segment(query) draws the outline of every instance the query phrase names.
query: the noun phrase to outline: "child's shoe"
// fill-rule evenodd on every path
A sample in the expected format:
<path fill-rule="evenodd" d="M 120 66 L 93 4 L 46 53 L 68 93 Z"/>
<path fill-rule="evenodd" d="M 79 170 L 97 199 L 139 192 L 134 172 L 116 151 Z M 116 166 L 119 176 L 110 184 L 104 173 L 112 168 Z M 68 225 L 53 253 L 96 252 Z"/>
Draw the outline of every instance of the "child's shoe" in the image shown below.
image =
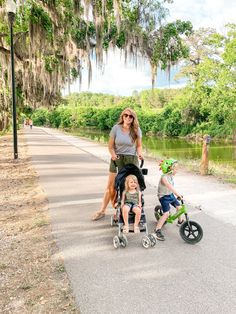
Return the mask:
<path fill-rule="evenodd" d="M 165 239 L 165 238 L 160 229 L 156 229 L 158 230 L 155 230 L 154 234 L 157 239 L 161 241 L 164 241 Z"/>
<path fill-rule="evenodd" d="M 180 227 L 183 222 L 185 221 L 183 220 L 177 222 L 177 226 Z"/>
<path fill-rule="evenodd" d="M 134 233 L 140 233 L 140 230 L 138 226 L 134 226 Z"/>

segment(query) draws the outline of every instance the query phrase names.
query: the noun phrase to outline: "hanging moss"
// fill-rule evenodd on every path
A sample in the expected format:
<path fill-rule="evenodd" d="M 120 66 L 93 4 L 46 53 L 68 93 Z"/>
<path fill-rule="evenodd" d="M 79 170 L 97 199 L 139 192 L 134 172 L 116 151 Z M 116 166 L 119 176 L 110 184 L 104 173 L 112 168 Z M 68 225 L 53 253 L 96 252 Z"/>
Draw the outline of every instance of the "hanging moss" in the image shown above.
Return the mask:
<path fill-rule="evenodd" d="M 52 56 L 48 56 L 44 57 L 45 69 L 47 72 L 51 73 L 58 68 L 59 62 L 57 58 L 53 55 Z"/>
<path fill-rule="evenodd" d="M 42 7 L 36 6 L 34 3 L 31 8 L 31 10 L 30 21 L 34 24 L 40 25 L 45 31 L 46 33 L 47 38 L 50 40 L 52 40 L 53 36 L 53 25 L 51 20 L 48 14 L 44 11 Z"/>

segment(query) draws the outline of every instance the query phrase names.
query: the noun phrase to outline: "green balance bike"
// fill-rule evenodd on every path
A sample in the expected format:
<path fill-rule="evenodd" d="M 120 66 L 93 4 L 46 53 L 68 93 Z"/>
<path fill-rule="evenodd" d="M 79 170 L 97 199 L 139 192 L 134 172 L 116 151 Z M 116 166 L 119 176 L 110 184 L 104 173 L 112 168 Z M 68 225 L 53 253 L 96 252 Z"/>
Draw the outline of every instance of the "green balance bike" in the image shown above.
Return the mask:
<path fill-rule="evenodd" d="M 183 200 L 181 198 L 181 203 L 182 205 L 180 209 L 177 213 L 173 214 L 170 214 L 165 223 L 171 223 L 171 224 L 182 215 L 186 216 L 185 217 L 185 220 L 180 226 L 179 232 L 182 239 L 186 242 L 190 244 L 195 244 L 202 240 L 203 235 L 203 231 L 201 226 L 197 222 L 190 220 L 189 219 L 187 212 L 187 207 Z M 163 211 L 161 205 L 157 205 L 154 210 L 154 214 L 157 221 L 159 221 L 160 217 L 163 215 Z"/>

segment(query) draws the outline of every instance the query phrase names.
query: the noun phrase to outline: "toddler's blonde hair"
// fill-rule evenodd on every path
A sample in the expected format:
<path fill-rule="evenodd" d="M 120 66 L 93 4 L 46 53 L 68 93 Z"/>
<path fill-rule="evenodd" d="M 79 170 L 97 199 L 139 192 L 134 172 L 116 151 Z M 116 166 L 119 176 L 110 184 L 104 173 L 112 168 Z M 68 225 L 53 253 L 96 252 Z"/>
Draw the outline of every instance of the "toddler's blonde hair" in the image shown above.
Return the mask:
<path fill-rule="evenodd" d="M 128 185 L 130 180 L 131 180 L 131 179 L 137 183 L 137 191 L 139 189 L 139 185 L 137 177 L 134 175 L 129 175 L 126 177 L 125 184 L 125 190 L 128 191 L 129 187 Z"/>

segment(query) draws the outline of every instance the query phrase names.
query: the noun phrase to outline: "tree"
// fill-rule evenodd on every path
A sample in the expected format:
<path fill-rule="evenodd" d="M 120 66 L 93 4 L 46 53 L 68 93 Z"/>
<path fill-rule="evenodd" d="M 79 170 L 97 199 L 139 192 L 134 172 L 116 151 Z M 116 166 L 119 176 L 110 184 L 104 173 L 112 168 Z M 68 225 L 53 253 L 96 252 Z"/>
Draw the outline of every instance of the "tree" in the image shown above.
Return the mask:
<path fill-rule="evenodd" d="M 89 83 L 92 77 L 91 56 L 95 53 L 98 67 L 103 67 L 103 52 L 110 47 L 117 47 L 125 52 L 126 56 L 130 55 L 135 59 L 139 55 L 143 57 L 147 57 L 152 67 L 152 84 L 154 85 L 157 67 L 168 68 L 172 62 L 176 62 L 181 57 L 186 56 L 187 50 L 181 40 L 181 34 L 187 34 L 191 29 L 191 24 L 178 21 L 164 26 L 162 24 L 168 11 L 164 7 L 164 3 L 171 0 L 86 0 L 82 1 L 76 0 L 27 0 L 18 2 L 19 5 L 14 28 L 15 36 L 14 46 L 15 52 L 17 95 L 21 95 L 17 105 L 26 105 L 36 108 L 40 106 L 53 106 L 60 97 L 60 89 L 77 78 L 82 79 L 81 74 L 82 67 L 87 66 L 89 74 Z M 9 96 L 10 60 L 9 39 L 6 13 L 4 12 L 5 0 L 1 0 L 0 4 L 2 5 L 0 21 L 0 53 L 1 63 L 0 88 L 3 101 L 2 108 L 7 108 L 6 112 L 9 112 Z M 21 98 L 22 102 L 18 103 Z"/>
<path fill-rule="evenodd" d="M 198 45 L 199 51 L 196 50 L 195 59 L 190 52 L 189 67 L 184 69 L 187 76 L 191 78 L 186 97 L 189 101 L 186 109 L 182 111 L 188 114 L 188 119 L 193 121 L 195 125 L 195 132 L 204 131 L 214 136 L 222 137 L 225 135 L 234 134 L 236 126 L 236 65 L 236 24 L 230 24 L 226 26 L 228 29 L 227 35 L 225 36 L 212 32 L 210 36 L 201 40 L 202 46 Z"/>
<path fill-rule="evenodd" d="M 176 76 L 176 79 L 183 77 L 187 77 L 191 82 L 196 81 L 198 76 L 197 67 L 207 58 L 213 59 L 218 57 L 220 53 L 223 43 L 223 36 L 217 33 L 215 29 L 209 28 L 201 28 L 196 30 L 189 36 L 185 38 L 186 45 L 189 47 L 189 56 L 184 61 L 180 71 Z"/>

